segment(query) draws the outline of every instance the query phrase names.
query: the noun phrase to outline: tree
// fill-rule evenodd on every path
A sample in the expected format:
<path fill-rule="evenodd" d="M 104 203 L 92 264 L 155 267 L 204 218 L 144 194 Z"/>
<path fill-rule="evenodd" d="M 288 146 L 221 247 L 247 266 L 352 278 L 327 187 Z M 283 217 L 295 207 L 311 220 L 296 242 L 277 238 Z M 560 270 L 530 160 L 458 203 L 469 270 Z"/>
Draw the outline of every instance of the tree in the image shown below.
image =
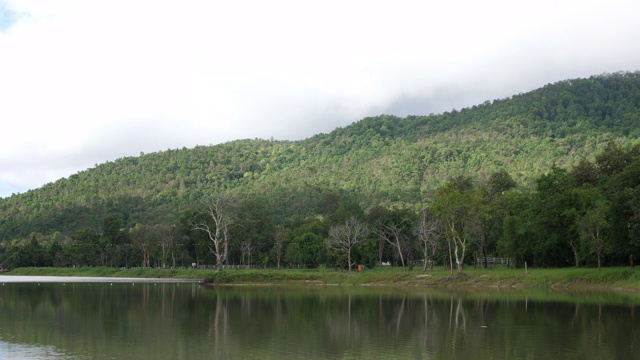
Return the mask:
<path fill-rule="evenodd" d="M 424 264 L 423 271 L 427 270 L 429 259 L 428 253 L 431 248 L 432 257 L 434 257 L 439 246 L 439 241 L 441 233 L 441 221 L 436 217 L 434 213 L 428 210 L 424 210 L 420 219 L 418 222 L 414 231 L 423 251 Z"/>
<path fill-rule="evenodd" d="M 376 206 L 369 210 L 367 216 L 367 220 L 369 224 L 375 224 L 374 233 L 379 234 L 380 226 L 386 221 L 384 220 L 387 216 L 388 210 L 381 206 Z M 387 254 L 385 254 L 391 251 L 390 246 L 385 237 L 377 236 L 377 257 L 378 263 L 382 264 L 383 260 Z"/>
<path fill-rule="evenodd" d="M 50 265 L 56 267 L 63 266 L 63 248 L 58 239 L 59 232 L 52 236 L 50 241 L 46 249 L 47 253 L 47 257 Z"/>
<path fill-rule="evenodd" d="M 96 231 L 90 228 L 86 228 L 78 231 L 75 235 L 72 245 L 73 250 L 71 256 L 73 265 L 90 266 L 95 265 L 98 258 L 99 248 L 99 244 L 98 246 L 100 236 Z"/>
<path fill-rule="evenodd" d="M 451 273 L 453 273 L 453 265 L 451 257 L 451 245 L 453 245 L 453 251 L 459 274 L 462 273 L 466 254 L 468 248 L 477 236 L 480 230 L 480 221 L 481 211 L 480 206 L 482 202 L 482 192 L 473 188 L 470 178 L 459 177 L 453 179 L 441 187 L 437 190 L 433 204 L 433 211 L 441 220 L 445 229 L 445 235 L 448 241 L 451 269 Z"/>
<path fill-rule="evenodd" d="M 275 230 L 273 251 L 275 258 L 277 270 L 281 268 L 281 262 L 285 252 L 288 235 L 288 229 L 281 226 L 277 226 Z"/>
<path fill-rule="evenodd" d="M 207 218 L 204 212 L 197 211 L 194 209 L 186 209 L 181 215 L 179 219 L 179 232 L 181 239 L 180 243 L 182 244 L 179 257 L 180 257 L 182 262 L 186 261 L 197 266 L 199 266 L 207 261 L 207 256 L 210 255 L 208 249 L 208 245 L 210 241 L 207 235 L 203 231 L 195 230 L 192 226 L 192 222 L 206 221 Z"/>
<path fill-rule="evenodd" d="M 609 232 L 611 236 L 613 249 L 618 258 L 618 263 L 622 264 L 626 263 L 633 269 L 635 265 L 635 256 L 640 246 L 640 193 L 639 189 L 625 188 L 613 194 L 611 198 L 610 215 L 611 214 Z"/>
<path fill-rule="evenodd" d="M 607 143 L 605 149 L 600 154 L 596 156 L 596 163 L 600 173 L 606 176 L 611 176 L 623 170 L 633 159 L 633 154 L 624 150 L 621 146 L 612 141 Z"/>
<path fill-rule="evenodd" d="M 574 166 L 569 170 L 568 175 L 573 178 L 576 184 L 580 186 L 586 185 L 595 186 L 599 179 L 599 174 L 598 169 L 595 164 L 589 161 L 585 158 L 582 158 L 579 163 Z"/>
<path fill-rule="evenodd" d="M 301 265 L 310 268 L 315 268 L 324 262 L 325 258 L 324 247 L 324 242 L 321 236 L 312 233 L 305 233 L 294 238 L 288 245 L 286 250 L 285 259 L 287 262 L 293 265 Z"/>
<path fill-rule="evenodd" d="M 411 230 L 414 225 L 415 219 L 415 215 L 411 210 L 405 209 L 394 209 L 392 210 L 387 210 L 381 213 L 377 214 L 377 221 L 373 231 L 381 241 L 384 241 L 391 245 L 396 251 L 403 269 L 406 269 L 408 258 L 411 254 L 410 242 Z M 378 208 L 377 212 L 381 211 Z"/>
<path fill-rule="evenodd" d="M 502 225 L 505 214 L 504 202 L 503 200 L 505 196 L 515 191 L 516 183 L 510 175 L 504 169 L 491 174 L 486 186 L 482 187 L 485 193 L 484 199 L 481 205 L 482 213 L 480 216 L 481 230 L 479 249 L 482 255 L 484 268 L 488 268 L 488 255 L 489 251 L 497 249 L 497 241 L 503 229 Z"/>
<path fill-rule="evenodd" d="M 234 221 L 231 233 L 237 246 L 240 251 L 240 264 L 247 265 L 252 265 L 255 258 L 260 259 L 263 263 L 269 259 L 268 252 L 272 248 L 275 229 L 273 219 L 266 204 L 262 199 L 256 198 L 245 198 L 240 203 L 238 207 L 237 216 Z"/>
<path fill-rule="evenodd" d="M 43 265 L 44 257 L 44 250 L 40 244 L 39 244 L 35 234 L 32 234 L 29 242 L 18 250 L 18 257 L 19 261 L 17 265 L 18 266 L 38 267 Z"/>
<path fill-rule="evenodd" d="M 498 215 L 501 219 L 500 234 L 497 245 L 498 253 L 505 257 L 511 258 L 513 264 L 520 265 L 526 262 L 532 265 L 533 253 L 532 247 L 534 243 L 532 240 L 534 233 L 531 225 L 533 216 L 531 208 L 532 200 L 531 196 L 526 195 L 517 190 L 511 190 L 506 192 L 498 199 L 497 203 Z"/>
<path fill-rule="evenodd" d="M 121 218 L 116 215 L 108 215 L 103 220 L 101 244 L 101 256 L 102 264 L 106 266 L 112 266 L 121 262 L 119 258 L 120 258 L 122 246 L 126 241 L 126 234 L 123 230 L 123 224 Z"/>
<path fill-rule="evenodd" d="M 585 213 L 579 221 L 580 233 L 581 236 L 585 241 L 590 243 L 592 251 L 596 254 L 598 270 L 601 268 L 601 258 L 607 246 L 605 232 L 608 227 L 608 222 L 606 217 L 606 213 L 608 210 L 608 206 L 603 200 L 599 200 L 594 206 Z"/>
<path fill-rule="evenodd" d="M 326 244 L 329 249 L 338 251 L 347 254 L 348 268 L 351 272 L 352 266 L 356 263 L 351 261 L 353 247 L 364 239 L 369 232 L 367 225 L 359 220 L 354 216 L 350 217 L 343 225 L 335 225 L 330 228 L 329 235 L 325 240 Z"/>
<path fill-rule="evenodd" d="M 502 170 L 492 173 L 488 181 L 489 191 L 494 196 L 505 192 L 516 187 L 516 183 L 510 175 L 504 170 Z"/>
<path fill-rule="evenodd" d="M 132 242 L 135 247 L 141 252 L 142 256 L 142 264 L 141 264 L 143 268 L 151 268 L 151 259 L 152 249 L 155 248 L 159 240 L 157 232 L 154 226 L 150 225 L 137 224 L 131 231 L 133 236 Z"/>
<path fill-rule="evenodd" d="M 576 242 L 579 237 L 575 224 L 578 214 L 576 207 L 578 207 L 574 180 L 568 175 L 566 170 L 559 168 L 554 165 L 550 171 L 537 179 L 537 193 L 533 200 L 533 219 L 537 236 L 534 252 L 534 259 L 537 266 L 545 267 L 556 266 L 569 266 L 573 263 L 576 267 L 579 260 L 579 248 Z"/>
<path fill-rule="evenodd" d="M 227 194 L 221 193 L 214 197 L 203 201 L 204 207 L 203 213 L 204 217 L 193 220 L 191 224 L 192 229 L 205 232 L 210 241 L 209 249 L 216 259 L 216 268 L 218 272 L 221 271 L 228 254 L 230 225 L 233 223 L 234 217 L 232 198 Z"/>
<path fill-rule="evenodd" d="M 627 251 L 629 258 L 630 267 L 634 269 L 634 254 L 637 254 L 640 249 L 640 186 L 628 191 L 629 195 L 628 205 L 632 214 L 628 222 L 629 233 L 627 240 Z"/>
<path fill-rule="evenodd" d="M 161 254 L 161 262 L 163 268 L 167 267 L 167 263 L 170 256 L 172 269 L 176 267 L 175 249 L 175 243 L 178 236 L 175 226 L 163 225 L 157 225 L 154 230 L 158 239 L 160 244 Z"/>
<path fill-rule="evenodd" d="M 517 216 L 513 216 L 509 215 L 504 218 L 503 225 L 503 241 L 501 242 L 502 248 L 502 252 L 513 259 L 513 263 L 517 264 L 520 260 L 521 256 L 520 257 L 521 249 L 525 246 L 522 246 L 522 238 L 525 233 L 521 218 Z"/>

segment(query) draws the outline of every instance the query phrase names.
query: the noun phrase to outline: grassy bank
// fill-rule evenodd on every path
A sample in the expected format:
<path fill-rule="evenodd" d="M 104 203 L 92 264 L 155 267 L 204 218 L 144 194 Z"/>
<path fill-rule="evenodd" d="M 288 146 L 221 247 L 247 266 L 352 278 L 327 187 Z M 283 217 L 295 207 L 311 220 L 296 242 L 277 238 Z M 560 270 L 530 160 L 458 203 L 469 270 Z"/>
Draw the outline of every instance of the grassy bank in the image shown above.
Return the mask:
<path fill-rule="evenodd" d="M 605 268 L 600 270 L 584 268 L 546 269 L 530 269 L 527 273 L 522 269 L 467 269 L 464 274 L 451 276 L 448 270 L 431 270 L 424 272 L 418 270 L 406 271 L 396 268 L 373 269 L 360 272 L 352 272 L 322 269 L 302 270 L 249 269 L 239 270 L 227 270 L 217 273 L 213 270 L 175 269 L 121 269 L 98 267 L 84 267 L 82 268 L 19 268 L 4 274 L 11 275 L 118 277 L 140 277 L 201 279 L 212 284 L 303 284 L 336 285 L 391 285 L 445 287 L 510 287 L 615 289 L 640 291 L 640 271 L 635 271 L 628 268 Z"/>

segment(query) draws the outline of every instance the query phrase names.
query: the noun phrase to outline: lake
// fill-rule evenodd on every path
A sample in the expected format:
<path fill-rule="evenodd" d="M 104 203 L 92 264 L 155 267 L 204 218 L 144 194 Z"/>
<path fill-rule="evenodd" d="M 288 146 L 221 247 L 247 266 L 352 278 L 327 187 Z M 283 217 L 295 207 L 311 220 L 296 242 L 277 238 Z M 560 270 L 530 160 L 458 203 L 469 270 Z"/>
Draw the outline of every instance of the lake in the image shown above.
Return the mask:
<path fill-rule="evenodd" d="M 207 288 L 198 283 L 127 279 L 119 282 L 102 279 L 97 282 L 71 282 L 60 282 L 3 282 L 0 291 L 0 358 L 25 359 L 245 359 L 249 358 L 308 359 L 633 359 L 640 352 L 640 320 L 635 318 L 640 308 L 640 295 L 636 293 L 614 292 L 574 292 L 546 289 L 450 289 L 344 286 L 242 286 Z"/>

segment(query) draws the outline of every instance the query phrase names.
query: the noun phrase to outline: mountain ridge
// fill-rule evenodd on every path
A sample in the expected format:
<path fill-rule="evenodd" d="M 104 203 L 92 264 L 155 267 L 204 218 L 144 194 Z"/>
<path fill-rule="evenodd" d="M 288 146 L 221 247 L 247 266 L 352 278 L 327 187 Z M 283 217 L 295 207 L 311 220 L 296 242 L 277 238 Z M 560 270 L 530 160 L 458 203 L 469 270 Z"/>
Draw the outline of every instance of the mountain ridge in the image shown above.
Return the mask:
<path fill-rule="evenodd" d="M 336 193 L 355 198 L 366 208 L 377 205 L 416 207 L 430 197 L 438 186 L 451 177 L 469 175 L 481 180 L 498 170 L 506 170 L 523 187 L 531 186 L 534 178 L 555 165 L 565 167 L 576 163 L 583 157 L 591 158 L 611 140 L 630 148 L 640 137 L 640 72 L 620 72 L 579 79 L 565 80 L 531 91 L 436 115 L 398 117 L 390 115 L 368 117 L 325 134 L 318 134 L 299 141 L 277 141 L 257 139 L 240 139 L 216 145 L 167 150 L 109 161 L 30 191 L 0 200 L 0 240 L 23 236 L 35 231 L 72 233 L 83 227 L 98 227 L 106 216 L 116 213 L 123 218 L 125 228 L 140 223 L 160 223 L 174 221 L 203 197 L 222 189 L 262 197 L 279 220 L 295 215 L 312 215 L 318 213 L 325 195 Z"/>

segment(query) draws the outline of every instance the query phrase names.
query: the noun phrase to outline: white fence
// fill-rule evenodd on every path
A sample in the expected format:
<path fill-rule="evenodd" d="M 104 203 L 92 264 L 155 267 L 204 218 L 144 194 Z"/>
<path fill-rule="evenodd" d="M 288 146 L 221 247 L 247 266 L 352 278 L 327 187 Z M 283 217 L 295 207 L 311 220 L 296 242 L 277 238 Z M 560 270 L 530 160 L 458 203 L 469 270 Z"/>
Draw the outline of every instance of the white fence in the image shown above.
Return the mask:
<path fill-rule="evenodd" d="M 512 266 L 512 260 L 513 259 L 509 258 L 488 257 L 487 256 L 486 261 L 490 266 L 495 265 Z M 483 266 L 485 263 L 485 259 L 484 257 L 480 257 L 476 259 L 476 266 Z"/>

